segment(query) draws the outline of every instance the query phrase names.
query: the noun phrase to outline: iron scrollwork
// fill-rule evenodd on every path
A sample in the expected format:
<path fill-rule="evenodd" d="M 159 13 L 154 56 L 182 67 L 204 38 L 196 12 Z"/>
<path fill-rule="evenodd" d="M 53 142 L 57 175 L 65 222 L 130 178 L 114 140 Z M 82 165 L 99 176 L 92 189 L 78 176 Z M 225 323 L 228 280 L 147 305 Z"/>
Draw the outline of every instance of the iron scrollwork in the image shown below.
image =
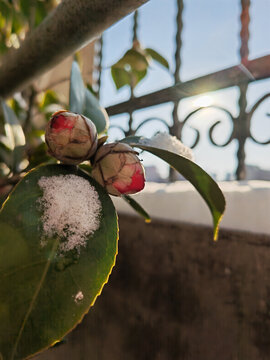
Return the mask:
<path fill-rule="evenodd" d="M 208 134 L 210 142 L 214 145 L 218 147 L 225 147 L 230 144 L 233 139 L 237 140 L 241 137 L 245 136 L 244 137 L 252 139 L 256 144 L 262 145 L 266 145 L 270 144 L 270 139 L 266 141 L 259 141 L 252 135 L 251 130 L 251 121 L 253 117 L 255 112 L 258 108 L 266 99 L 270 98 L 270 93 L 267 93 L 258 100 L 253 106 L 250 111 L 245 113 L 247 120 L 247 125 L 245 130 L 239 124 L 239 115 L 235 117 L 231 112 L 223 107 L 215 105 L 211 105 L 203 107 L 200 107 L 192 111 L 186 116 L 182 122 L 182 128 L 192 116 L 201 111 L 207 109 L 215 109 L 220 110 L 227 114 L 228 118 L 232 121 L 233 127 L 232 131 L 227 141 L 221 144 L 217 143 L 214 138 L 214 131 L 217 126 L 221 124 L 220 120 L 216 121 L 210 128 Z M 198 143 L 199 136 L 197 135 L 196 142 L 190 147 L 194 148 Z M 194 128 L 198 134 L 199 134 L 199 130 Z M 268 117 L 270 114 L 266 113 Z"/>

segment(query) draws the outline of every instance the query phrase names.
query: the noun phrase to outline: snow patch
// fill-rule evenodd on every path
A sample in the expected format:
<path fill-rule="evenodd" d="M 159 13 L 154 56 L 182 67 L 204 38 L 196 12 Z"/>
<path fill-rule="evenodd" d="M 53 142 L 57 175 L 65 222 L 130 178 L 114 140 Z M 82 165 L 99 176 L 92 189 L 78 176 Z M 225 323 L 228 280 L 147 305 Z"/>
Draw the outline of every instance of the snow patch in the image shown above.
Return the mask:
<path fill-rule="evenodd" d="M 159 132 L 150 139 L 143 139 L 139 141 L 143 145 L 147 145 L 155 147 L 172 152 L 187 158 L 188 159 L 194 161 L 194 156 L 192 150 L 181 142 L 181 141 L 174 136 L 171 136 L 171 135 L 167 133 L 163 133 Z"/>
<path fill-rule="evenodd" d="M 75 249 L 79 251 L 81 247 L 86 247 L 87 238 L 95 232 L 99 228 L 100 224 L 101 203 L 98 194 L 93 186 L 85 179 L 79 176 L 71 175 L 63 175 L 47 177 L 41 177 L 38 184 L 43 191 L 43 196 L 38 200 L 38 204 L 43 213 L 42 217 L 43 229 L 43 238 L 40 243 L 43 247 L 46 243 L 46 237 L 58 236 L 61 240 L 60 248 L 60 252 L 66 252 Z"/>
<path fill-rule="evenodd" d="M 84 296 L 82 292 L 83 291 L 80 291 L 75 295 L 74 300 L 77 304 L 78 303 L 81 302 L 84 298 Z"/>

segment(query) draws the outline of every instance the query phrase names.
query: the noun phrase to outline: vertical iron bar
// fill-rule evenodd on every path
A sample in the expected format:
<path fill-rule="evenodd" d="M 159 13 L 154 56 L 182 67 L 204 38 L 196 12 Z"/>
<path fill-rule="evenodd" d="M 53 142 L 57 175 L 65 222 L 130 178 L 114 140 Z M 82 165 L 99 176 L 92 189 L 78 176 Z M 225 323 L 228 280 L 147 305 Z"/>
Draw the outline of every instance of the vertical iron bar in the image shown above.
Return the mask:
<path fill-rule="evenodd" d="M 180 78 L 181 56 L 182 39 L 181 36 L 183 28 L 183 22 L 182 18 L 183 10 L 183 0 L 176 0 L 177 2 L 177 11 L 176 22 L 177 28 L 175 40 L 176 45 L 175 52 L 175 61 L 174 82 L 175 84 L 181 81 Z M 179 101 L 175 101 L 177 102 L 174 102 L 174 107 L 172 115 L 173 115 L 173 125 L 171 129 L 171 134 L 178 137 L 179 139 L 181 136 L 181 128 L 177 113 L 178 105 L 179 105 Z"/>
<path fill-rule="evenodd" d="M 181 38 L 183 27 L 183 11 L 184 5 L 183 0 L 176 0 L 177 5 L 176 26 L 177 27 L 176 32 L 175 42 L 176 46 L 175 51 L 175 61 L 174 82 L 175 84 L 181 82 L 180 76 L 181 58 L 182 38 Z M 178 115 L 178 107 L 180 101 L 176 101 L 174 104 L 172 114 L 173 125 L 170 128 L 170 134 L 176 137 L 181 140 L 182 124 L 179 120 Z M 177 173 L 170 167 L 170 181 L 175 181 L 177 178 Z"/>
<path fill-rule="evenodd" d="M 248 115 L 246 110 L 247 104 L 247 94 L 248 84 L 240 84 L 239 87 L 240 92 L 238 104 L 239 104 L 239 113 L 238 117 L 236 121 L 236 134 L 238 142 L 238 146 L 237 155 L 238 163 L 236 171 L 236 176 L 237 180 L 245 179 L 246 175 L 245 162 L 245 144 L 249 134 L 249 126 Z M 248 62 L 249 50 L 248 44 L 249 38 L 249 29 L 250 17 L 249 12 L 250 4 L 250 0 L 241 0 L 241 27 L 240 36 L 241 42 L 240 51 L 241 63 L 244 67 Z"/>
<path fill-rule="evenodd" d="M 99 60 L 98 66 L 97 68 L 98 72 L 97 85 L 98 89 L 97 90 L 97 97 L 100 98 L 101 81 L 102 75 L 102 69 L 103 51 L 103 37 L 101 34 L 101 36 L 98 41 L 99 41 L 99 46 L 100 46 L 98 54 Z"/>
<path fill-rule="evenodd" d="M 247 104 L 247 94 L 248 84 L 239 84 L 239 89 L 240 93 L 238 102 L 239 106 L 239 114 L 236 121 L 235 125 L 236 137 L 238 141 L 238 146 L 237 155 L 238 163 L 236 171 L 236 176 L 237 180 L 243 180 L 246 178 L 245 155 L 245 146 L 246 140 L 249 136 L 249 123 L 248 114 L 246 110 Z M 245 67 L 248 61 L 249 51 L 248 43 L 249 39 L 249 28 L 250 18 L 249 14 L 250 0 L 241 0 L 241 29 L 240 33 L 241 43 L 240 50 L 241 64 Z M 244 341 L 245 337 L 245 328 L 243 324 L 244 313 L 241 308 L 238 319 L 239 325 L 239 330 L 237 336 L 237 341 L 239 345 L 237 356 L 239 358 L 246 358 L 247 354 L 243 346 Z"/>
<path fill-rule="evenodd" d="M 137 9 L 134 13 L 133 18 L 133 36 L 132 40 L 133 46 L 136 46 L 138 41 L 138 34 L 137 36 L 138 28 L 138 11 Z M 133 121 L 133 113 L 131 110 L 129 113 L 128 129 L 125 133 L 126 136 L 130 136 L 135 134 L 135 132 L 133 128 L 132 129 Z M 131 78 L 130 91 L 130 98 L 131 100 L 134 96 L 134 83 L 133 85 L 132 80 Z"/>
<path fill-rule="evenodd" d="M 137 33 L 138 27 L 138 11 L 137 9 L 134 13 L 133 20 L 133 43 L 137 41 L 138 41 L 138 37 Z"/>

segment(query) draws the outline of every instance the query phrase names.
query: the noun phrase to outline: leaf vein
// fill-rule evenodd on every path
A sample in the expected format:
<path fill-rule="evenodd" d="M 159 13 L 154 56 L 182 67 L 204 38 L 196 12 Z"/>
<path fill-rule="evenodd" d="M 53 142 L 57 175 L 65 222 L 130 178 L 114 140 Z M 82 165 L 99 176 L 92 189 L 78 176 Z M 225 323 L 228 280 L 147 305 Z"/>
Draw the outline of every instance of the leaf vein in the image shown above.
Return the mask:
<path fill-rule="evenodd" d="M 11 356 L 11 360 L 15 360 L 14 359 L 19 342 L 23 333 L 23 331 L 28 320 L 36 300 L 41 289 L 42 285 L 44 282 L 50 266 L 52 260 L 56 252 L 59 241 L 60 240 L 56 239 L 52 247 L 52 249 L 49 257 L 44 268 L 41 278 L 38 284 L 31 301 L 28 309 L 26 313 L 21 326 L 17 337 L 13 348 Z"/>

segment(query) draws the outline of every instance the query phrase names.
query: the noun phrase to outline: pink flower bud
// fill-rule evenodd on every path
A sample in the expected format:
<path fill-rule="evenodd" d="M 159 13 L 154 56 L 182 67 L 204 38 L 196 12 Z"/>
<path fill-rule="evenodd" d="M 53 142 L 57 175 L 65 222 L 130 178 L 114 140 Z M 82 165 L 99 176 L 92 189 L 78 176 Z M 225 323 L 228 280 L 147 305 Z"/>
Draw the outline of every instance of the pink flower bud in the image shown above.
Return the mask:
<path fill-rule="evenodd" d="M 57 159 L 66 164 L 78 164 L 90 158 L 95 152 L 97 148 L 97 132 L 94 123 L 90 120 L 82 115 L 76 114 L 64 110 L 54 113 L 46 128 L 45 138 L 49 149 L 49 153 Z"/>
<path fill-rule="evenodd" d="M 104 187 L 105 187 L 109 194 L 117 196 L 121 196 L 123 194 L 133 194 L 139 192 L 144 188 L 145 182 L 144 169 L 137 155 L 137 152 L 132 149 L 129 145 L 121 143 L 114 143 L 101 146 L 98 150 L 95 157 L 93 170 L 91 176 L 97 181 Z"/>

